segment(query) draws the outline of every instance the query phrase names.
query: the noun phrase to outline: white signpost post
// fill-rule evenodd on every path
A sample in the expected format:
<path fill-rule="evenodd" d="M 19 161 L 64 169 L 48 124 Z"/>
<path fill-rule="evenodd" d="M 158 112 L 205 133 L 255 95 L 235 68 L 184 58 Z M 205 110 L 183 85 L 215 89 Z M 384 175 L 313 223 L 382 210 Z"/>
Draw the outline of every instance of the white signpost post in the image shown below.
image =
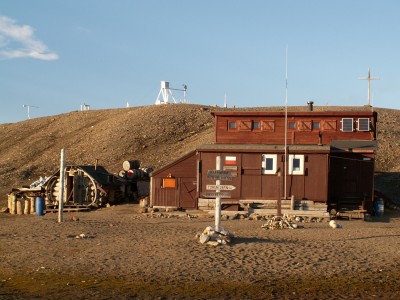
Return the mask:
<path fill-rule="evenodd" d="M 64 198 L 64 194 L 65 170 L 65 152 L 64 148 L 62 149 L 61 150 L 60 169 L 60 181 L 59 200 L 59 204 L 58 219 L 58 223 L 62 223 L 63 221 L 63 210 Z"/>
<path fill-rule="evenodd" d="M 206 189 L 216 191 L 214 192 L 207 192 L 203 194 L 205 197 L 212 198 L 216 198 L 215 205 L 215 230 L 218 231 L 220 230 L 221 216 L 221 198 L 230 198 L 231 196 L 230 191 L 235 189 L 236 187 L 229 185 L 221 185 L 221 180 L 228 181 L 232 181 L 232 175 L 230 170 L 222 170 L 221 157 L 217 155 L 216 160 L 216 170 L 208 170 L 207 175 L 208 179 L 215 179 L 216 181 L 215 185 L 206 185 Z"/>

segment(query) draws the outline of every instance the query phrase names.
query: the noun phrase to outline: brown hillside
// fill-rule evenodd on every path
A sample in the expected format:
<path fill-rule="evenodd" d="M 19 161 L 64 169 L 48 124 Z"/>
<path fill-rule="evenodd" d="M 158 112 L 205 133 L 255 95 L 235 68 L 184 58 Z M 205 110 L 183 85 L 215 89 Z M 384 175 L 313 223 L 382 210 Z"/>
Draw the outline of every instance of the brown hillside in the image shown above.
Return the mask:
<path fill-rule="evenodd" d="M 104 110 L 76 111 L 60 115 L 33 119 L 11 124 L 0 124 L 0 204 L 4 205 L 7 194 L 13 187 L 30 184 L 40 176 L 49 175 L 58 169 L 61 149 L 65 147 L 67 164 L 81 165 L 94 164 L 96 159 L 110 172 L 120 172 L 123 160 L 138 159 L 145 166 L 157 168 L 177 158 L 201 144 L 213 142 L 213 118 L 210 111 L 218 109 L 206 106 L 182 104 Z M 378 182 L 384 189 L 392 188 L 392 194 L 398 194 L 399 187 L 400 155 L 398 149 L 400 134 L 400 110 L 376 109 L 378 113 L 378 138 L 379 146 L 377 164 L 377 171 L 384 172 L 384 176 L 380 176 Z M 235 110 L 284 111 L 283 107 L 235 109 Z M 352 110 L 361 108 L 345 107 L 315 107 L 315 110 Z M 305 107 L 290 107 L 289 110 L 305 110 Z M 391 179 L 389 185 L 387 178 Z"/>

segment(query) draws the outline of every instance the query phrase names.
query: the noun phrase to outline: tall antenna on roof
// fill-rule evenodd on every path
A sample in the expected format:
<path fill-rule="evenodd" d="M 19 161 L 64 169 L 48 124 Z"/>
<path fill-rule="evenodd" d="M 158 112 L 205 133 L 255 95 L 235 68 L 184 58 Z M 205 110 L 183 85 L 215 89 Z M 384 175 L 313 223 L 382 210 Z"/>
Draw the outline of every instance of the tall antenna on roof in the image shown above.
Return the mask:
<path fill-rule="evenodd" d="M 227 108 L 227 96 L 225 92 L 224 99 L 224 108 Z"/>
<path fill-rule="evenodd" d="M 285 88 L 285 138 L 285 142 L 284 140 L 285 148 L 284 169 L 284 199 L 288 198 L 287 197 L 287 148 L 287 115 L 288 95 L 288 45 L 286 45 L 286 60 L 285 79 L 285 83 L 286 81 Z"/>

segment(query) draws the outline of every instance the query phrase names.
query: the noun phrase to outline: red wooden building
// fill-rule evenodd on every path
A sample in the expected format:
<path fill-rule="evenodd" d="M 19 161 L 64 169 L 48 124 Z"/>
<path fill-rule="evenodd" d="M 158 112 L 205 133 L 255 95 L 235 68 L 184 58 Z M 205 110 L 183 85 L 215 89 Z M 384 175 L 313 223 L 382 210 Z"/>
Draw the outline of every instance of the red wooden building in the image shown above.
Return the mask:
<path fill-rule="evenodd" d="M 212 113 L 215 119 L 215 143 L 201 146 L 174 162 L 154 172 L 151 181 L 151 206 L 172 206 L 186 208 L 198 208 L 206 200 L 206 185 L 216 183 L 207 177 L 207 171 L 215 168 L 216 156 L 222 157 L 222 168 L 229 171 L 232 177 L 232 181 L 222 181 L 222 184 L 236 186 L 228 199 L 223 199 L 223 203 L 239 206 L 241 202 L 262 202 L 275 201 L 279 198 L 288 199 L 293 195 L 296 200 L 310 201 L 327 205 L 329 209 L 341 210 L 360 209 L 372 210 L 374 191 L 373 181 L 376 150 L 376 133 L 377 113 L 364 110 L 355 111 L 339 111 L 273 112 L 220 111 Z"/>

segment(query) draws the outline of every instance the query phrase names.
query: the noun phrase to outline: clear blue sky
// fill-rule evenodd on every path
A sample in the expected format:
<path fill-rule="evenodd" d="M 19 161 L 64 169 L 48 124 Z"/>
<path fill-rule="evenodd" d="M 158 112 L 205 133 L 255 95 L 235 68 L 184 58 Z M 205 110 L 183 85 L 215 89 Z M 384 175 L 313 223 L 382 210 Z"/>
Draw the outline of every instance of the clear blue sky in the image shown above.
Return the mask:
<path fill-rule="evenodd" d="M 377 107 L 400 109 L 400 1 L 353 0 L 317 1 L 295 0 L 290 1 L 188 0 L 139 0 L 62 0 L 0 0 L 0 123 L 16 122 L 27 119 L 27 109 L 23 105 L 32 105 L 30 112 L 32 118 L 79 110 L 82 103 L 90 104 L 91 109 L 117 108 L 125 107 L 127 102 L 132 106 L 153 105 L 157 97 L 161 80 L 169 81 L 172 88 L 181 88 L 183 83 L 188 86 L 187 98 L 191 103 L 223 106 L 225 92 L 229 106 L 245 107 L 256 106 L 281 106 L 285 104 L 285 71 L 286 47 L 288 47 L 288 105 L 305 105 L 308 100 L 313 100 L 316 105 L 363 105 L 367 103 L 367 82 L 358 78 L 367 76 L 367 69 L 371 67 L 371 77 L 380 77 L 378 81 L 371 81 L 372 104 Z M 182 98 L 182 93 L 173 91 L 175 98 Z"/>

